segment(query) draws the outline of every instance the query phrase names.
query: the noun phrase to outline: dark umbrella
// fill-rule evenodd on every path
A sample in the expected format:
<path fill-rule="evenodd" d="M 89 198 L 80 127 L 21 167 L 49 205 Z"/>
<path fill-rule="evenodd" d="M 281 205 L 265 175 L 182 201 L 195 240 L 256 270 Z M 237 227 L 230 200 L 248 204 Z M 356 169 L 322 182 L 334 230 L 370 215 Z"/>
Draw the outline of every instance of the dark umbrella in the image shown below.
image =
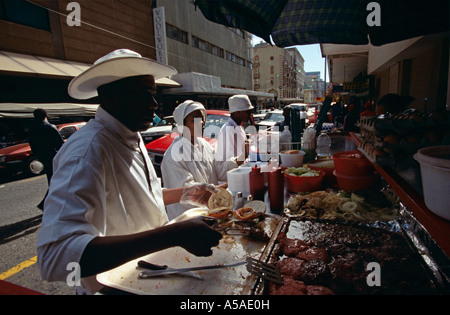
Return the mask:
<path fill-rule="evenodd" d="M 270 42 L 270 35 L 275 45 L 282 47 L 318 43 L 347 44 L 368 44 L 370 39 L 371 44 L 377 46 L 410 38 L 449 30 L 449 0 L 381 0 L 375 1 L 353 0 L 196 0 L 195 2 L 207 19 L 231 27 L 245 30 Z"/>

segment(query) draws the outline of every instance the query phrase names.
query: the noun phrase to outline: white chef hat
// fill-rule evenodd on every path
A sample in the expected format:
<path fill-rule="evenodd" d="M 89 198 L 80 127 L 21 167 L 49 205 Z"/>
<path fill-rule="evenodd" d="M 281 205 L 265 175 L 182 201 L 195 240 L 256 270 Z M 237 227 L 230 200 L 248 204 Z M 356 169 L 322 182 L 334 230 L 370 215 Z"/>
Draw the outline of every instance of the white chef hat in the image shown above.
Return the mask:
<path fill-rule="evenodd" d="M 245 111 L 253 109 L 255 107 L 253 107 L 249 98 L 247 95 L 234 95 L 228 99 L 229 108 L 229 112 L 232 113 L 238 111 Z"/>
<path fill-rule="evenodd" d="M 187 100 L 176 107 L 173 113 L 173 116 L 175 121 L 177 125 L 178 130 L 181 132 L 183 128 L 184 119 L 191 113 L 196 110 L 200 110 L 204 118 L 206 119 L 206 110 L 204 106 L 199 102 L 194 101 L 190 100 Z"/>

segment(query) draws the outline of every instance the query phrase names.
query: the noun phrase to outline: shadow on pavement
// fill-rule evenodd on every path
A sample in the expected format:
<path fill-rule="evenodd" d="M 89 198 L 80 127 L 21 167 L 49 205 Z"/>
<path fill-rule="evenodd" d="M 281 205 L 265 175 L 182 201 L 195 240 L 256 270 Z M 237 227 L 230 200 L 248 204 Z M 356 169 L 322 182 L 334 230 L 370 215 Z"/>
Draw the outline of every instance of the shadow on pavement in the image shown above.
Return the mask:
<path fill-rule="evenodd" d="M 12 224 L 0 227 L 0 245 L 4 244 L 22 237 L 29 234 L 34 233 L 39 227 L 42 221 L 42 214 L 41 214 L 34 217 Z"/>

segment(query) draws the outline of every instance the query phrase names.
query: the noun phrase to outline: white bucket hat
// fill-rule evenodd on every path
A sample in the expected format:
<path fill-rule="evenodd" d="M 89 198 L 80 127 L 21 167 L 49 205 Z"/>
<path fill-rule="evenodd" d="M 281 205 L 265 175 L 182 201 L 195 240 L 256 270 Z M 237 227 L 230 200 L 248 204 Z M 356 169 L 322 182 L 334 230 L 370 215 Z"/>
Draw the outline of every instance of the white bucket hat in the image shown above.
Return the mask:
<path fill-rule="evenodd" d="M 71 81 L 68 88 L 68 92 L 71 97 L 77 99 L 89 99 L 97 96 L 97 88 L 105 84 L 110 83 L 128 77 L 146 75 L 152 75 L 155 80 L 178 73 L 173 67 L 161 64 L 153 60 L 147 58 L 143 58 L 139 53 L 126 49 L 118 49 L 104 56 L 96 61 L 93 66 L 83 72 Z"/>
<path fill-rule="evenodd" d="M 187 100 L 176 107 L 173 113 L 173 116 L 175 121 L 177 125 L 178 132 L 182 132 L 183 128 L 184 119 L 191 113 L 196 110 L 200 110 L 205 120 L 207 115 L 206 110 L 202 104 L 198 102 L 190 100 Z"/>
<path fill-rule="evenodd" d="M 234 95 L 228 99 L 229 108 L 229 112 L 232 113 L 238 111 L 244 111 L 251 110 L 255 107 L 253 107 L 249 98 L 247 95 Z"/>

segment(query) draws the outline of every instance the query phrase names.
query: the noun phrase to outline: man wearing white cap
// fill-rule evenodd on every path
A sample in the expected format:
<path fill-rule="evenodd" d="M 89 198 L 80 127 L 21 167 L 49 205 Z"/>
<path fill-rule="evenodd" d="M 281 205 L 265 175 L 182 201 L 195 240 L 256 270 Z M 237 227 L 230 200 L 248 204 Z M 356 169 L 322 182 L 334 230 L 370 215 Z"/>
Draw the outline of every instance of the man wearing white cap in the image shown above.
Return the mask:
<path fill-rule="evenodd" d="M 176 107 L 173 113 L 174 120 L 177 124 L 177 128 L 181 135 L 175 139 L 169 148 L 165 153 L 161 166 L 162 176 L 164 187 L 171 188 L 193 185 L 203 183 L 218 185 L 220 181 L 226 181 L 228 171 L 239 166 L 235 161 L 216 161 L 214 154 L 214 148 L 203 138 L 203 132 L 205 127 L 206 115 L 206 111 L 204 107 L 201 103 L 189 100 Z M 171 219 L 194 207 L 193 205 L 176 203 L 166 206 L 169 218 Z"/>
<path fill-rule="evenodd" d="M 96 280 L 95 275 L 141 256 L 173 246 L 179 246 L 196 255 L 205 256 L 212 254 L 211 247 L 217 245 L 221 236 L 202 219 L 198 219 L 167 225 L 168 219 L 164 205 L 176 202 L 193 202 L 197 204 L 206 204 L 211 192 L 218 190 L 212 185 L 197 185 L 192 187 L 162 190 L 138 131 L 146 130 L 151 122 L 158 105 L 155 99 L 156 89 L 155 80 L 177 73 L 173 68 L 142 57 L 138 53 L 121 48 L 100 59 L 91 67 L 72 80 L 67 91 L 73 98 L 88 99 L 98 95 L 101 103 L 94 119 L 72 136 L 60 150 L 54 160 L 54 172 L 46 201 L 42 225 L 37 244 L 39 268 L 43 277 L 50 281 L 66 281 L 73 270 L 70 264 L 78 263 L 82 286 L 77 286 L 77 293 L 95 293 L 103 287 Z"/>
<path fill-rule="evenodd" d="M 230 117 L 225 125 L 220 129 L 218 136 L 218 141 L 216 155 L 216 159 L 221 161 L 233 159 L 240 165 L 244 162 L 247 156 L 246 141 L 246 134 L 242 125 L 249 121 L 251 117 L 251 112 L 254 108 L 251 103 L 247 95 L 234 95 L 228 99 Z"/>

